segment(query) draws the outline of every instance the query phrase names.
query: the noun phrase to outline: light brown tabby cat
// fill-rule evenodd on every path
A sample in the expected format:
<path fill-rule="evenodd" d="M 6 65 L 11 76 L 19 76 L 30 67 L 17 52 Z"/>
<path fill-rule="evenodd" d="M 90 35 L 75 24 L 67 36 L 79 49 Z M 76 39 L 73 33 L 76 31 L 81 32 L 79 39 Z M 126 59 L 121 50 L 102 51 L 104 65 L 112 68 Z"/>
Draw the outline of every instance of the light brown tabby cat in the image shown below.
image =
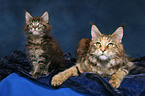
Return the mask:
<path fill-rule="evenodd" d="M 112 86 L 113 88 L 117 88 L 119 87 L 121 82 L 125 76 L 129 73 L 130 68 L 132 65 L 132 63 L 128 62 L 128 60 L 124 51 L 122 43 L 123 31 L 123 27 L 119 27 L 112 35 L 107 35 L 101 34 L 97 27 L 94 25 L 92 25 L 91 31 L 92 39 L 90 43 L 89 48 L 85 57 L 82 61 L 78 63 L 74 66 L 62 72 L 61 72 L 53 77 L 52 80 L 51 84 L 54 86 L 58 86 L 60 85 L 67 79 L 71 76 L 76 76 L 78 75 L 78 71 L 79 69 L 80 73 L 86 72 L 90 72 L 97 73 L 104 77 L 111 77 L 111 78 L 109 82 Z"/>

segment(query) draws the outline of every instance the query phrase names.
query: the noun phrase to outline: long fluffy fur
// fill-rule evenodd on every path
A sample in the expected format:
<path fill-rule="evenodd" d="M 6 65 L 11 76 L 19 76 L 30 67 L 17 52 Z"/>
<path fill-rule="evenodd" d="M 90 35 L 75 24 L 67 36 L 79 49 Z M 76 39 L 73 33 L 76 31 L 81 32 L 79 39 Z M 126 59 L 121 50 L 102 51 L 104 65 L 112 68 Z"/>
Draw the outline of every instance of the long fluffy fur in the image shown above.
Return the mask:
<path fill-rule="evenodd" d="M 48 20 L 49 20 L 48 14 L 47 10 L 41 17 L 32 17 L 27 11 L 26 14 L 26 24 L 24 28 L 26 35 L 27 43 L 28 55 L 32 64 L 33 70 L 31 72 L 35 78 L 40 77 L 38 76 L 46 75 L 54 69 L 56 69 L 60 67 L 65 67 L 65 62 L 63 57 L 63 53 L 59 45 L 55 39 L 49 34 L 51 29 L 51 25 L 50 25 Z"/>
<path fill-rule="evenodd" d="M 74 66 L 62 72 L 61 72 L 53 77 L 52 80 L 51 84 L 55 86 L 58 86 L 62 84 L 65 80 L 71 76 L 76 76 L 78 71 L 78 69 L 81 73 L 86 72 L 90 72 L 97 73 L 104 77 L 111 77 L 110 81 L 109 81 L 113 87 L 113 88 L 117 88 L 119 87 L 122 80 L 128 73 L 130 69 L 130 66 L 132 66 L 132 63 L 128 62 L 128 60 L 124 51 L 122 43 L 123 32 L 123 28 L 121 27 L 120 27 L 111 35 L 107 35 L 101 34 L 101 33 L 95 25 L 92 25 L 91 33 L 92 37 L 92 39 L 91 41 L 82 39 L 79 44 L 77 52 L 79 52 L 77 55 L 78 63 Z M 84 51 L 79 51 L 82 49 L 86 49 L 80 47 L 85 47 L 86 44 L 81 45 L 82 42 L 86 42 L 85 43 L 88 41 L 89 43 L 90 41 L 88 50 Z M 84 53 L 86 53 L 86 56 L 84 56 Z M 87 47 L 86 48 L 87 50 Z"/>

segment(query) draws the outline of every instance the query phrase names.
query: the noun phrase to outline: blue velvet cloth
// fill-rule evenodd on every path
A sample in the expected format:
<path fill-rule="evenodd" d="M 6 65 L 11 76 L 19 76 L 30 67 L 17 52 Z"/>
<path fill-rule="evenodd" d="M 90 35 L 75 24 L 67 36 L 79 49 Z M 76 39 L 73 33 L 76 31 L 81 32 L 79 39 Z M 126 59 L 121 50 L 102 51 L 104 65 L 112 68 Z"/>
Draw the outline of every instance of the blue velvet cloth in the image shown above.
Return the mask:
<path fill-rule="evenodd" d="M 37 79 L 32 78 L 29 72 L 31 68 L 30 63 L 29 63 L 25 54 L 19 51 L 16 51 L 9 56 L 8 56 L 2 59 L 1 58 L 0 67 L 0 79 L 2 80 L 0 83 L 0 96 L 145 96 L 145 59 L 144 57 L 137 59 L 134 63 L 138 66 L 131 70 L 130 74 L 124 78 L 119 88 L 115 90 L 112 87 L 108 82 L 110 78 L 104 78 L 97 74 L 93 73 L 83 73 L 78 76 L 73 76 L 71 77 L 67 80 L 60 86 L 56 88 L 50 85 L 51 79 L 58 71 L 59 70 L 55 70 L 51 72 L 48 76 L 43 76 Z M 71 58 L 70 54 L 65 53 L 64 55 L 66 60 L 66 65 L 67 63 L 69 67 L 75 63 L 75 60 Z"/>
<path fill-rule="evenodd" d="M 63 88 L 55 89 L 39 84 L 32 81 L 23 77 L 22 77 L 15 73 L 12 73 L 12 74 L 8 76 L 8 77 L 3 80 L 2 81 L 0 84 L 0 96 L 85 96 L 83 95 L 78 93 L 74 91 L 69 88 Z"/>

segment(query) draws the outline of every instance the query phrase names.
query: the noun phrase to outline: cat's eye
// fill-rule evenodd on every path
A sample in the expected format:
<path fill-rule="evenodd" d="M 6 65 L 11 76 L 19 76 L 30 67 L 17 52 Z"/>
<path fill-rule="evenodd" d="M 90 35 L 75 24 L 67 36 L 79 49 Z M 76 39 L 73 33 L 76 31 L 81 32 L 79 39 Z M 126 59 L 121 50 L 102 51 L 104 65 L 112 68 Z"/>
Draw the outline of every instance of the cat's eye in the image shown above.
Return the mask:
<path fill-rule="evenodd" d="M 39 27 L 39 25 L 35 26 L 38 27 Z"/>
<path fill-rule="evenodd" d="M 29 24 L 31 25 L 27 25 L 30 27 L 32 27 L 32 24 Z"/>
<path fill-rule="evenodd" d="M 43 25 L 39 24 L 38 28 L 39 27 L 43 27 Z"/>
<path fill-rule="evenodd" d="M 96 45 L 100 47 L 101 47 L 101 43 L 100 42 L 96 42 Z"/>
<path fill-rule="evenodd" d="M 114 45 L 113 43 L 110 43 L 106 46 L 109 47 L 110 47 Z"/>

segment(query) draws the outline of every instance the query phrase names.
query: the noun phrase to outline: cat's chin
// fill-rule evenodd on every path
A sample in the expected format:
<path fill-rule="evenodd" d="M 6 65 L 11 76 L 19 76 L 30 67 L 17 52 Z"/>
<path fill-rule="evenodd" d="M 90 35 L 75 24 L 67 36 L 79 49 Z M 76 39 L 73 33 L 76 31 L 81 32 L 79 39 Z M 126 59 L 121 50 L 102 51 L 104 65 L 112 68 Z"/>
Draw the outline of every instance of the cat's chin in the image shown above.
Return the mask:
<path fill-rule="evenodd" d="M 34 30 L 33 35 L 40 35 L 39 32 L 35 31 Z"/>
<path fill-rule="evenodd" d="M 100 55 L 102 56 L 99 56 L 99 59 L 103 61 L 108 60 L 108 57 L 104 55 Z"/>

